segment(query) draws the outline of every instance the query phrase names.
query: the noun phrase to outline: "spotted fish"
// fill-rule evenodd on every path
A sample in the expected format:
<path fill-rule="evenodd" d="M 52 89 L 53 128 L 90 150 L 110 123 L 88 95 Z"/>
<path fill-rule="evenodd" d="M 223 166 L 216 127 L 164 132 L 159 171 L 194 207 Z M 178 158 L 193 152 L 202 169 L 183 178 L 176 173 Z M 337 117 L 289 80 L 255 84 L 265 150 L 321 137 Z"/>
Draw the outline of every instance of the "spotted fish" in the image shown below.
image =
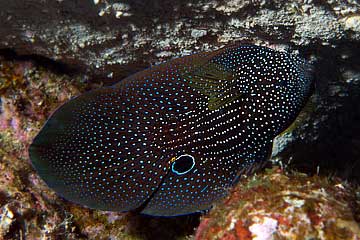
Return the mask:
<path fill-rule="evenodd" d="M 271 152 L 273 138 L 287 128 L 294 120 L 309 96 L 312 86 L 312 67 L 303 60 L 291 54 L 253 45 L 227 47 L 213 52 L 201 53 L 176 59 L 150 68 L 135 74 L 110 87 L 106 87 L 85 93 L 69 101 L 55 111 L 32 142 L 28 151 L 33 165 L 41 177 L 49 186 L 66 199 L 92 208 L 113 211 L 137 211 L 148 215 L 167 216 L 184 215 L 209 209 L 215 201 L 225 196 L 240 175 L 264 163 Z"/>

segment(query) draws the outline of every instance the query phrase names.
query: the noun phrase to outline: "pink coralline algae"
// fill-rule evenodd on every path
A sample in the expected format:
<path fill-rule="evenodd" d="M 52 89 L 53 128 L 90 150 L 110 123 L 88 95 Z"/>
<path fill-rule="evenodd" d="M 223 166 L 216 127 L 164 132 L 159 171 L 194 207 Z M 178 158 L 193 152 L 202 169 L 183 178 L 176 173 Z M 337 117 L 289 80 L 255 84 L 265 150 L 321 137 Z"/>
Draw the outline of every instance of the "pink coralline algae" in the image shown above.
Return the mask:
<path fill-rule="evenodd" d="M 216 206 L 208 215 L 203 217 L 195 237 L 197 240 L 208 239 L 238 239 L 242 240 L 299 239 L 341 239 L 356 240 L 360 238 L 359 215 L 359 198 L 353 193 L 360 191 L 355 189 L 351 185 L 336 179 L 329 179 L 325 177 L 314 176 L 310 177 L 296 172 L 286 174 L 279 169 L 274 168 L 256 176 L 242 179 L 238 185 L 232 190 L 230 196 Z"/>

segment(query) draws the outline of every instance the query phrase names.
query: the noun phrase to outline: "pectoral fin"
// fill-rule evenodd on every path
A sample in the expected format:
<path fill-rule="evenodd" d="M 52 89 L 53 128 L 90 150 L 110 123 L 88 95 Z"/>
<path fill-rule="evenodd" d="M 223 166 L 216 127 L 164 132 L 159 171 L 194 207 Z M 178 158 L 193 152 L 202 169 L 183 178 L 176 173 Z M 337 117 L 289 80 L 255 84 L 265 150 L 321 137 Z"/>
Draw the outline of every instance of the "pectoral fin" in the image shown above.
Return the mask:
<path fill-rule="evenodd" d="M 184 76 L 190 79 L 190 86 L 208 97 L 208 108 L 211 110 L 215 110 L 220 108 L 240 97 L 241 97 L 241 92 L 235 86 L 236 82 L 234 73 L 225 68 L 224 66 L 213 62 L 209 62 L 201 65 L 199 62 L 199 66 L 195 68 L 195 70 L 189 73 Z"/>

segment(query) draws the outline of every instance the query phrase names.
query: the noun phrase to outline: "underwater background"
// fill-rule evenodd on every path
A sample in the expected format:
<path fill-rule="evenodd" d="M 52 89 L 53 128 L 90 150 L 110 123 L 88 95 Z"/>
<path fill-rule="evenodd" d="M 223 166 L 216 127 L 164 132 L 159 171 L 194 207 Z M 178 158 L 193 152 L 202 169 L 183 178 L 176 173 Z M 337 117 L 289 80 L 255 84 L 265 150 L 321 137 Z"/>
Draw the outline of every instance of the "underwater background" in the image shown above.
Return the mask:
<path fill-rule="evenodd" d="M 0 239 L 360 239 L 360 123 L 360 4 L 356 1 L 311 0 L 297 1 L 260 1 L 222 0 L 192 1 L 187 0 L 77 1 L 42 1 L 0 0 L 0 217 Z M 130 213 L 107 212 L 89 209 L 69 202 L 60 197 L 42 181 L 31 165 L 28 155 L 28 147 L 50 114 L 68 99 L 90 90 L 111 85 L 132 74 L 156 64 L 178 57 L 204 51 L 212 51 L 232 43 L 260 45 L 278 50 L 297 53 L 314 64 L 315 82 L 314 93 L 300 115 L 291 127 L 275 139 L 272 156 L 266 170 L 242 178 L 226 198 L 216 203 L 213 209 L 206 215 L 196 214 L 171 218 L 153 217 Z"/>

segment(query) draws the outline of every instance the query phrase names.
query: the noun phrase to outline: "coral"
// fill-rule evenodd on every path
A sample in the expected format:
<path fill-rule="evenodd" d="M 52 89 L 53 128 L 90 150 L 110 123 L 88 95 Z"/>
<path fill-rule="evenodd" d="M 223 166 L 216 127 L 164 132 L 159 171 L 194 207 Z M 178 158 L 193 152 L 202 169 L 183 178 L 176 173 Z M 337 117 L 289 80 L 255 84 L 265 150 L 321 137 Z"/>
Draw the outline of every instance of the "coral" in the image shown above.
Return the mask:
<path fill-rule="evenodd" d="M 310 176 L 297 172 L 286 173 L 279 168 L 275 167 L 255 176 L 242 179 L 236 187 L 230 191 L 230 195 L 222 202 L 217 204 L 208 215 L 204 216 L 197 231 L 195 239 L 239 239 L 244 240 L 249 239 L 341 239 L 358 239 L 360 235 L 359 218 L 360 197 L 355 195 L 360 189 L 336 178 L 332 179 L 322 176 Z"/>
<path fill-rule="evenodd" d="M 36 239 L 57 232 L 64 213 L 53 210 L 51 202 L 55 202 L 57 198 L 53 192 L 47 188 L 32 170 L 27 154 L 27 148 L 37 130 L 46 119 L 47 115 L 61 102 L 78 93 L 82 86 L 78 79 L 61 78 L 41 68 L 35 66 L 30 62 L 14 62 L 1 59 L 0 65 L 1 97 L 0 128 L 0 166 L 1 170 L 0 185 L 1 206 L 0 211 L 2 216 L 0 236 L 5 239 L 25 238 Z"/>

